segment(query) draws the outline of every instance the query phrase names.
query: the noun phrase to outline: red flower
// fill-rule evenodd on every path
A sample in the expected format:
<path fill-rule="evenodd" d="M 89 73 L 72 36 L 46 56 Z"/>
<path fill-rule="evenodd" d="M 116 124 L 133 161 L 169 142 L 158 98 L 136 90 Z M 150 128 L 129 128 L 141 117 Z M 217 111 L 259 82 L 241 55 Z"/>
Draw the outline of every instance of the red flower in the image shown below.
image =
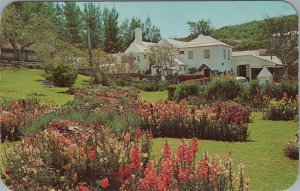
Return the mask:
<path fill-rule="evenodd" d="M 105 179 L 100 180 L 100 186 L 103 188 L 107 188 L 109 186 L 109 182 L 108 178 L 103 178 Z"/>
<path fill-rule="evenodd" d="M 79 185 L 79 191 L 91 191 L 88 187 L 84 186 L 86 185 L 86 182 L 80 182 Z"/>
<path fill-rule="evenodd" d="M 135 132 L 135 139 L 137 142 L 141 133 L 141 129 L 142 128 L 138 127 Z"/>
<path fill-rule="evenodd" d="M 9 167 L 8 166 L 5 170 L 5 172 L 8 176 L 12 171 L 13 170 Z"/>
<path fill-rule="evenodd" d="M 96 159 L 95 151 L 89 151 L 89 156 L 91 161 L 95 161 Z"/>
<path fill-rule="evenodd" d="M 136 170 L 139 171 L 141 170 L 141 165 L 140 165 L 141 163 L 140 152 L 138 148 L 136 147 L 134 147 L 131 152 L 131 157 L 130 155 L 131 163 L 130 168 L 131 166 L 131 168 Z"/>

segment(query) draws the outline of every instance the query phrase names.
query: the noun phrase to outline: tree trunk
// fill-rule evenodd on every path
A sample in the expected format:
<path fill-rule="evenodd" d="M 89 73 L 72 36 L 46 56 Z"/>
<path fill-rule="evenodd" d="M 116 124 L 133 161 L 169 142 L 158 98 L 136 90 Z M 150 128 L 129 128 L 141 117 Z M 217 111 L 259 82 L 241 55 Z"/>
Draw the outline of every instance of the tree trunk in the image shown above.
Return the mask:
<path fill-rule="evenodd" d="M 12 46 L 14 54 L 14 58 L 16 61 L 20 61 L 20 52 L 15 41 L 16 40 L 10 40 L 10 42 Z"/>
<path fill-rule="evenodd" d="M 288 70 L 288 65 L 284 65 L 284 69 L 283 78 L 284 80 L 288 80 L 289 79 Z"/>

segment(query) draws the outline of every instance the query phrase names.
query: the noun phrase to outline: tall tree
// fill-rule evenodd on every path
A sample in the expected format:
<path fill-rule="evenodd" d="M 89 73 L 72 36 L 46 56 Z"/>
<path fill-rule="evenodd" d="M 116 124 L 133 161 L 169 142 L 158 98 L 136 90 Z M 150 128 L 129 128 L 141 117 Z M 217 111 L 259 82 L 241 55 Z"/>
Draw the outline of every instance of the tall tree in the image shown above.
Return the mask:
<path fill-rule="evenodd" d="M 175 67 L 175 60 L 174 60 L 178 55 L 179 51 L 178 48 L 177 48 L 170 44 L 166 43 L 165 43 L 158 46 L 152 46 L 148 52 L 147 54 L 148 54 L 151 67 L 155 67 L 162 76 L 166 76 L 171 75 L 172 70 L 171 69 L 174 65 Z"/>
<path fill-rule="evenodd" d="M 148 18 L 147 16 L 145 23 L 142 25 L 144 26 L 143 31 L 144 32 L 143 39 L 148 42 L 152 42 L 157 43 L 161 38 L 160 29 L 156 26 L 152 25 L 150 16 L 148 14 Z"/>
<path fill-rule="evenodd" d="M 262 25 L 263 33 L 265 37 L 265 46 L 269 49 L 270 53 L 276 56 L 280 59 L 284 66 L 284 78 L 286 79 L 289 77 L 297 78 L 298 65 L 299 64 L 295 62 L 298 60 L 298 19 L 296 15 L 295 16 L 290 18 L 291 19 L 286 19 L 282 16 L 275 18 L 270 18 L 268 15 L 264 20 Z"/>
<path fill-rule="evenodd" d="M 34 3 L 23 3 L 20 2 L 11 4 L 5 8 L 2 16 L 0 28 L 0 34 L 1 42 L 9 42 L 13 48 L 15 60 L 22 60 L 22 52 L 33 45 L 35 45 L 38 43 L 45 43 L 49 39 L 53 39 L 56 33 L 52 30 L 54 27 L 53 20 L 54 16 L 54 12 L 51 11 L 53 4 L 44 2 Z M 35 14 L 32 14 L 32 10 L 36 11 Z"/>
<path fill-rule="evenodd" d="M 65 4 L 63 7 L 64 14 L 65 20 L 65 25 L 67 34 L 67 38 L 66 40 L 70 43 L 77 46 L 81 46 L 82 44 L 83 27 L 82 22 L 82 13 L 79 7 L 79 6 L 76 5 L 76 2 L 65 2 Z"/>
<path fill-rule="evenodd" d="M 89 30 L 91 38 L 91 45 L 93 49 L 97 49 L 97 48 L 101 47 L 102 41 L 101 42 L 102 38 L 103 30 L 102 23 L 101 12 L 100 7 L 95 6 L 95 4 L 90 2 L 91 3 L 84 4 L 84 19 L 85 29 L 88 30 Z"/>
<path fill-rule="evenodd" d="M 159 28 L 151 24 L 151 20 L 149 15 L 144 23 L 140 18 L 134 17 L 133 16 L 131 20 L 130 23 L 128 19 L 125 19 L 122 23 L 120 27 L 120 33 L 122 45 L 122 51 L 125 51 L 133 40 L 134 40 L 134 29 L 137 28 L 141 28 L 143 32 L 143 40 L 147 42 L 152 42 L 157 43 L 161 38 L 161 36 Z"/>
<path fill-rule="evenodd" d="M 195 22 L 189 21 L 187 21 L 187 25 L 189 26 L 190 34 L 189 38 L 192 39 L 196 38 L 199 34 L 208 35 L 215 29 L 213 27 L 210 20 L 209 19 L 207 20 L 202 19 L 200 20 Z"/>
<path fill-rule="evenodd" d="M 119 35 L 119 31 L 118 20 L 119 14 L 114 7 L 110 10 L 107 8 L 106 7 L 103 11 L 103 15 L 104 33 L 104 41 L 103 43 L 104 47 L 104 51 L 108 53 L 115 53 L 119 51 L 120 49 L 119 44 L 120 46 Z"/>

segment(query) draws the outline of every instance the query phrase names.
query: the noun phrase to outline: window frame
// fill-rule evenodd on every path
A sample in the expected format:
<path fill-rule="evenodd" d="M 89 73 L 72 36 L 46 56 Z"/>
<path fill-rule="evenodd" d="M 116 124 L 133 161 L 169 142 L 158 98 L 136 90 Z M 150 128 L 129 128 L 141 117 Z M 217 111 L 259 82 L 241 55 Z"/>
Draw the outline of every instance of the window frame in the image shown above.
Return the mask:
<path fill-rule="evenodd" d="M 194 59 L 193 55 L 193 51 L 188 51 L 188 59 L 190 60 Z"/>
<path fill-rule="evenodd" d="M 203 53 L 204 58 L 210 58 L 210 49 L 204 49 L 204 55 Z"/>

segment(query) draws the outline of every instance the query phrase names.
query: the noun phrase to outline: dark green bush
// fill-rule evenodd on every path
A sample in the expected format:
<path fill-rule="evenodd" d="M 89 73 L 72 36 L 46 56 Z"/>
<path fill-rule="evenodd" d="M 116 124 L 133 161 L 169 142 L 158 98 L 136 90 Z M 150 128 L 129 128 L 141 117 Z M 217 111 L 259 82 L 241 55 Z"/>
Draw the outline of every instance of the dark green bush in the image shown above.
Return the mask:
<path fill-rule="evenodd" d="M 56 85 L 63 87 L 70 87 L 74 84 L 78 74 L 78 71 L 76 67 L 72 64 L 67 64 L 58 60 L 50 63 L 45 67 L 46 79 L 49 80 L 53 81 Z"/>
<path fill-rule="evenodd" d="M 276 83 L 269 83 L 263 86 L 262 89 L 262 93 L 268 94 L 268 95 L 270 98 L 281 99 L 283 96 L 284 91 L 288 95 L 286 96 L 295 98 L 298 93 L 298 83 L 295 81 L 282 81 L 284 82 Z"/>
<path fill-rule="evenodd" d="M 174 100 L 175 100 L 179 102 L 180 100 L 195 96 L 198 96 L 199 94 L 199 85 L 195 83 L 190 83 L 186 84 L 181 84 L 177 86 L 175 91 L 174 94 Z"/>
<path fill-rule="evenodd" d="M 206 95 L 207 99 L 217 99 L 223 101 L 228 100 L 232 100 L 241 95 L 242 91 L 243 88 L 241 84 L 237 82 L 234 78 L 220 78 L 210 82 L 207 86 L 206 91 Z"/>

